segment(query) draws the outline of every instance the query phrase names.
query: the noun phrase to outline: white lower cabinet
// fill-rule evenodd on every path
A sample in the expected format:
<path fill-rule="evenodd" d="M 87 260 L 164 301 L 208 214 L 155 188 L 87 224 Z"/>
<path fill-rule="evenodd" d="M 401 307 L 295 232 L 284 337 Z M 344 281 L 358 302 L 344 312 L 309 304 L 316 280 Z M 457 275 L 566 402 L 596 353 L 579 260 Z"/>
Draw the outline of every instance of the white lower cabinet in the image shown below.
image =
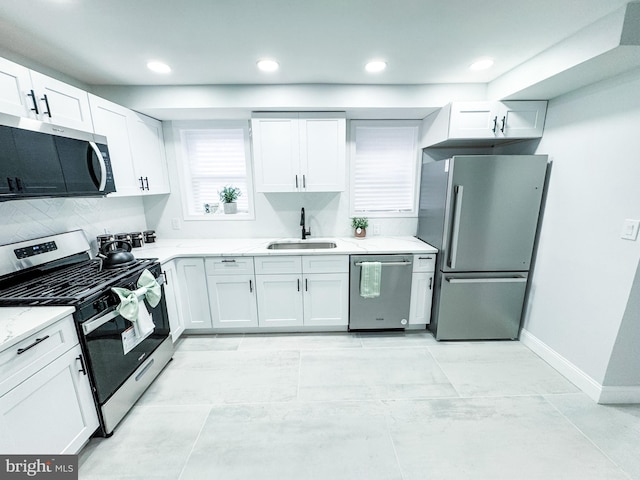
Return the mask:
<path fill-rule="evenodd" d="M 209 301 L 212 318 L 212 327 L 217 328 L 241 328 L 258 326 L 258 316 L 256 298 L 255 278 L 253 274 L 242 274 L 240 275 L 228 275 L 208 276 Z"/>
<path fill-rule="evenodd" d="M 436 254 L 424 254 L 420 255 L 414 255 L 410 307 L 409 325 L 425 325 L 430 323 L 433 292 L 434 273 L 435 267 Z"/>
<path fill-rule="evenodd" d="M 27 377 L 6 393 L 0 392 L 0 451 L 6 454 L 76 454 L 98 427 L 98 419 L 82 353 L 76 337 L 74 346 L 54 360 Z M 62 321 L 73 321 L 69 318 Z"/>
<path fill-rule="evenodd" d="M 172 339 L 174 344 L 185 330 L 184 318 L 181 311 L 180 295 L 178 278 L 175 261 L 167 261 L 162 266 L 165 278 L 164 291 Z"/>
<path fill-rule="evenodd" d="M 423 324 L 430 324 L 432 299 L 433 295 L 433 286 L 434 272 L 412 273 L 412 282 L 409 323 L 410 325 Z"/>
<path fill-rule="evenodd" d="M 303 303 L 301 290 L 302 286 L 301 274 L 269 274 L 267 275 L 256 275 L 256 285 L 258 302 L 259 322 L 259 327 L 272 327 L 303 326 Z"/>
<path fill-rule="evenodd" d="M 256 286 L 258 297 L 258 314 L 260 327 L 327 327 L 348 325 L 348 256 L 330 255 L 332 256 L 318 256 L 256 257 Z"/>
<path fill-rule="evenodd" d="M 180 309 L 184 322 L 184 326 L 186 330 L 193 329 L 210 329 L 212 326 L 212 321 L 209 306 L 207 286 L 207 281 L 203 258 L 181 258 L 174 261 L 177 273 L 177 279 L 180 302 Z"/>
<path fill-rule="evenodd" d="M 304 326 L 348 326 L 349 273 L 343 273 L 327 274 L 307 274 L 304 278 Z"/>

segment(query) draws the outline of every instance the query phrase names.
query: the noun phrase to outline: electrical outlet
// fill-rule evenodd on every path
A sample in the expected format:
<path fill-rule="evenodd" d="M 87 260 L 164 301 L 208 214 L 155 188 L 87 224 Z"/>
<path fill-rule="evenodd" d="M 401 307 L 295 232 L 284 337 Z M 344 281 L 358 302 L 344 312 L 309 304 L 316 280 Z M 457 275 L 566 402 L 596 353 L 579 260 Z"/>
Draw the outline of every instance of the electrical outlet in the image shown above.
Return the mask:
<path fill-rule="evenodd" d="M 635 241 L 637 237 L 640 226 L 640 220 L 626 219 L 623 224 L 623 227 L 621 233 L 621 238 L 624 239 Z"/>
<path fill-rule="evenodd" d="M 175 230 L 180 230 L 181 227 L 179 218 L 173 218 L 171 221 L 172 228 Z"/>
<path fill-rule="evenodd" d="M 374 223 L 373 226 L 373 234 L 376 235 L 380 235 L 381 233 L 381 227 L 379 223 Z"/>

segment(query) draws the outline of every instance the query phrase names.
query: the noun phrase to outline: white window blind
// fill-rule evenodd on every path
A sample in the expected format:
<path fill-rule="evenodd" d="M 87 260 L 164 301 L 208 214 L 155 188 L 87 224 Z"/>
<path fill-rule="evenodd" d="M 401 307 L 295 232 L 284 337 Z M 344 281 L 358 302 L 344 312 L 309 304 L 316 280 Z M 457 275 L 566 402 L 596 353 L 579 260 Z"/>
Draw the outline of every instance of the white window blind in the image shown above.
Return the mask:
<path fill-rule="evenodd" d="M 206 214 L 204 204 L 220 203 L 219 210 L 223 208 L 218 192 L 226 186 L 238 187 L 242 193 L 237 200 L 238 213 L 249 213 L 250 198 L 249 185 L 247 174 L 247 161 L 248 127 L 228 128 L 180 129 L 185 171 L 185 195 L 188 215 L 195 216 Z"/>
<path fill-rule="evenodd" d="M 379 214 L 410 214 L 416 211 L 416 190 L 418 159 L 417 143 L 419 126 L 415 123 L 389 121 L 376 124 L 352 121 L 352 209 L 354 215 Z"/>

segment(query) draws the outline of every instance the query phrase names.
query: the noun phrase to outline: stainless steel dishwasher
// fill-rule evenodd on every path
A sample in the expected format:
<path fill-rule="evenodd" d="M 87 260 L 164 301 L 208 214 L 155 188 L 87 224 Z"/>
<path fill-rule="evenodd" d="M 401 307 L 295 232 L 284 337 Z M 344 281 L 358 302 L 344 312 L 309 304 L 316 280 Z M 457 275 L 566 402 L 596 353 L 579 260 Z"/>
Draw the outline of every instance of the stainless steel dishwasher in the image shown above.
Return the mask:
<path fill-rule="evenodd" d="M 407 254 L 389 254 L 385 255 L 350 255 L 350 289 L 349 330 L 404 329 L 408 324 L 409 318 L 413 263 L 413 255 Z M 360 287 L 362 267 L 363 262 L 381 262 L 381 272 L 380 295 L 374 298 L 363 298 L 360 293 Z"/>

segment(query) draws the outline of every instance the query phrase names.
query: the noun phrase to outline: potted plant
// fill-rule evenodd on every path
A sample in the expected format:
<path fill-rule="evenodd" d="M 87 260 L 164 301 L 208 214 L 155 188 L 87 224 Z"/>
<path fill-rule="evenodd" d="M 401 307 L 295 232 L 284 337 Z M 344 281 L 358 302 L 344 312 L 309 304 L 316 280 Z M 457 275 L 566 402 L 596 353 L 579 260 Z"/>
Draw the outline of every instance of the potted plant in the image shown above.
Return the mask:
<path fill-rule="evenodd" d="M 353 217 L 352 220 L 352 227 L 355 229 L 354 232 L 355 237 L 362 238 L 366 236 L 366 228 L 368 225 L 368 219 L 365 217 Z"/>
<path fill-rule="evenodd" d="M 224 214 L 233 214 L 237 213 L 237 206 L 236 199 L 242 194 L 239 188 L 231 186 L 225 186 L 222 190 L 218 192 L 220 200 L 224 203 Z"/>

